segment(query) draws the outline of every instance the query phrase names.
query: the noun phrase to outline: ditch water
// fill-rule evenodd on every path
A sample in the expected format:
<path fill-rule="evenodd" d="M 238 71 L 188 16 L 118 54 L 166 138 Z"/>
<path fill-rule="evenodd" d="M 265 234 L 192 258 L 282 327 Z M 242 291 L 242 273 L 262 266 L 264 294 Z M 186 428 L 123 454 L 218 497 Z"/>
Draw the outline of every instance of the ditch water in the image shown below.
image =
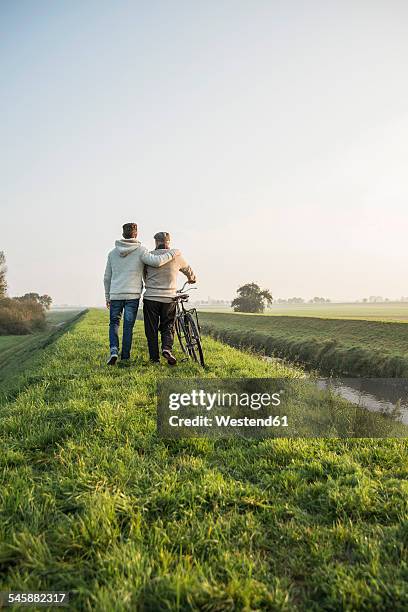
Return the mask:
<path fill-rule="evenodd" d="M 325 379 L 320 378 L 315 381 L 319 389 L 330 390 L 350 402 L 368 410 L 378 412 L 392 416 L 403 423 L 408 424 L 408 379 L 384 378 L 347 378 Z"/>
<path fill-rule="evenodd" d="M 408 379 L 388 378 L 328 378 L 318 377 L 315 379 L 312 376 L 311 380 L 315 380 L 317 386 L 320 390 L 330 390 L 344 399 L 363 408 L 392 416 L 403 423 L 408 425 Z M 267 362 L 280 361 L 272 357 L 263 357 Z"/>

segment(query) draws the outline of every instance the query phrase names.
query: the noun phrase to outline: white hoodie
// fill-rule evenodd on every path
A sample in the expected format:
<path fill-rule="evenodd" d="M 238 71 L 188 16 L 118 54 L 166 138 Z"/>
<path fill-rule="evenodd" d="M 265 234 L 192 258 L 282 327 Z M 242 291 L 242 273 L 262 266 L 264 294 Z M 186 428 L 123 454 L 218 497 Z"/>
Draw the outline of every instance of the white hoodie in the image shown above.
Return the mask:
<path fill-rule="evenodd" d="M 174 249 L 161 254 L 153 255 L 137 240 L 133 239 L 123 239 L 115 241 L 115 248 L 109 253 L 104 276 L 105 296 L 106 300 L 125 299 L 135 299 L 140 298 L 143 286 L 142 280 L 144 264 L 155 267 L 161 266 L 172 260 L 179 252 Z"/>

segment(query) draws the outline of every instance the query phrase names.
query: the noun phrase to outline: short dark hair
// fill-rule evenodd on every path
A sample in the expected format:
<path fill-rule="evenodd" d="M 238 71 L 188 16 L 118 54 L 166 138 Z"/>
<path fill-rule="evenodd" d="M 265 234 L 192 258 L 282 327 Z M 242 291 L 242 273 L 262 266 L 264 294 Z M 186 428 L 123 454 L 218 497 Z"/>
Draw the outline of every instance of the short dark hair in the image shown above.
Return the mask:
<path fill-rule="evenodd" d="M 125 223 L 123 226 L 123 238 L 128 239 L 136 237 L 138 228 L 136 223 Z"/>

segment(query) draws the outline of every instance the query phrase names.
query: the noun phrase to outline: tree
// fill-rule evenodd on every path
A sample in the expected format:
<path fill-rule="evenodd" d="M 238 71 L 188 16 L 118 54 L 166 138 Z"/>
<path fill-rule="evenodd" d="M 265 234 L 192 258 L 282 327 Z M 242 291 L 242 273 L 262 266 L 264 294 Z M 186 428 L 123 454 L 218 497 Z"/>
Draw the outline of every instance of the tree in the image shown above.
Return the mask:
<path fill-rule="evenodd" d="M 29 292 L 31 293 L 27 293 L 20 297 L 14 298 L 19 301 L 28 302 L 26 301 L 33 302 L 40 304 L 44 309 L 49 310 L 52 303 L 52 299 L 49 295 L 45 294 L 44 295 L 40 295 L 34 292 Z"/>
<path fill-rule="evenodd" d="M 249 283 L 238 288 L 237 292 L 238 296 L 232 301 L 231 305 L 235 312 L 239 312 L 260 313 L 264 311 L 266 303 L 268 305 L 272 304 L 273 298 L 269 290 L 263 290 L 255 283 Z"/>
<path fill-rule="evenodd" d="M 49 310 L 51 306 L 52 302 L 52 298 L 47 294 L 43 294 L 45 295 L 40 296 L 39 301 L 42 306 L 47 310 Z"/>
<path fill-rule="evenodd" d="M 30 293 L 27 293 L 22 296 L 15 298 L 21 301 L 30 301 L 39 302 L 40 296 L 38 293 L 32 292 L 28 292 Z"/>
<path fill-rule="evenodd" d="M 6 274 L 7 270 L 6 263 L 6 259 L 3 251 L 0 251 L 0 298 L 4 297 L 6 296 L 7 286 Z"/>

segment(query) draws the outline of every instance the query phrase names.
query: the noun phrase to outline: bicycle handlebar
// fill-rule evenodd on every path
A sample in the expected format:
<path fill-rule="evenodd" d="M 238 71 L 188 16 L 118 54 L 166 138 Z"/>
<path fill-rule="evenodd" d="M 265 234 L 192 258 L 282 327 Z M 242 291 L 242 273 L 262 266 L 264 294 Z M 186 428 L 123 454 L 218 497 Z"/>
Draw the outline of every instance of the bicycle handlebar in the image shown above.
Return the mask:
<path fill-rule="evenodd" d="M 182 288 L 176 291 L 177 294 L 183 293 L 185 290 L 186 285 L 190 284 L 189 281 L 186 281 L 182 287 Z M 191 290 L 196 289 L 196 287 L 190 287 L 187 291 Z"/>

